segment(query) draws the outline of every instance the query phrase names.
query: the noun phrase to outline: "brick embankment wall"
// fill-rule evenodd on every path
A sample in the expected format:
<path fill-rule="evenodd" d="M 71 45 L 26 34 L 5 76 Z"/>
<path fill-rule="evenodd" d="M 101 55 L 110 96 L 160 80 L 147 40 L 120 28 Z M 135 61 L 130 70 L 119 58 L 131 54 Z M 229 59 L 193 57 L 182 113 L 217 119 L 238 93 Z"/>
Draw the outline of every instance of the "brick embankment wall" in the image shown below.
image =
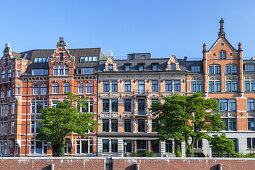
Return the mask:
<path fill-rule="evenodd" d="M 54 164 L 54 170 L 61 170 L 65 169 L 70 170 L 88 169 L 95 170 L 103 170 L 105 165 L 105 158 L 86 157 L 82 158 L 75 157 L 73 158 L 68 158 L 66 157 L 62 158 L 42 157 L 31 157 L 27 158 L 23 157 L 17 158 L 10 158 L 4 157 L 6 158 L 0 158 L 0 170 L 4 169 L 9 170 L 51 170 L 51 164 Z"/>
<path fill-rule="evenodd" d="M 113 158 L 113 170 L 134 170 L 137 163 L 139 164 L 139 170 L 217 170 L 218 168 L 217 164 L 222 164 L 222 169 L 225 170 L 254 170 L 255 168 L 255 159 L 249 158 L 212 158 L 214 159 L 206 158 Z"/>

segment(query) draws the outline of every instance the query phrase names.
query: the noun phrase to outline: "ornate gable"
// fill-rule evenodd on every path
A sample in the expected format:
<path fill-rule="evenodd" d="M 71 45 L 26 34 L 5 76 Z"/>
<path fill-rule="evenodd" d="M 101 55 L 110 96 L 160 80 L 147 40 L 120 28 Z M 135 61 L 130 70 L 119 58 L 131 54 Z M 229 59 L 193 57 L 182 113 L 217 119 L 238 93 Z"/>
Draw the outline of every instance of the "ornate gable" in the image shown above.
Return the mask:
<path fill-rule="evenodd" d="M 180 70 L 179 65 L 179 63 L 174 55 L 172 55 L 168 61 L 167 64 L 167 68 L 165 69 L 169 71 Z"/>
<path fill-rule="evenodd" d="M 109 57 L 106 62 L 105 64 L 105 68 L 104 71 L 118 71 L 116 64 L 115 62 L 114 64 L 114 60 L 113 57 Z"/>

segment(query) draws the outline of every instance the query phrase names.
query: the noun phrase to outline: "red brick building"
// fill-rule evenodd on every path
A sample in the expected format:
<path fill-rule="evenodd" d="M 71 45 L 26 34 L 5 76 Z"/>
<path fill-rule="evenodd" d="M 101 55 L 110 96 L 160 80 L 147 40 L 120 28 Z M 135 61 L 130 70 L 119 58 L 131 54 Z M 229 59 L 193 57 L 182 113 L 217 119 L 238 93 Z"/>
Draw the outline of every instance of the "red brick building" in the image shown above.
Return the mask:
<path fill-rule="evenodd" d="M 80 96 L 88 98 L 88 106 L 87 110 L 80 110 L 93 113 L 97 113 L 97 88 L 96 63 L 102 56 L 102 51 L 100 48 L 80 49 L 67 49 L 66 44 L 61 37 L 56 49 L 46 50 L 33 50 L 20 53 L 16 53 L 12 51 L 10 45 L 6 44 L 3 57 L 1 59 L 1 115 L 0 130 L 1 134 L 0 141 L 0 153 L 4 156 L 32 156 L 34 155 L 51 156 L 53 151 L 49 143 L 45 141 L 39 141 L 35 139 L 36 134 L 40 128 L 38 122 L 40 118 L 40 110 L 43 108 L 56 105 L 57 100 L 63 100 L 66 96 L 63 92 L 71 92 Z M 65 150 L 66 155 L 96 155 L 96 132 L 88 132 L 86 139 L 74 134 L 68 137 Z"/>

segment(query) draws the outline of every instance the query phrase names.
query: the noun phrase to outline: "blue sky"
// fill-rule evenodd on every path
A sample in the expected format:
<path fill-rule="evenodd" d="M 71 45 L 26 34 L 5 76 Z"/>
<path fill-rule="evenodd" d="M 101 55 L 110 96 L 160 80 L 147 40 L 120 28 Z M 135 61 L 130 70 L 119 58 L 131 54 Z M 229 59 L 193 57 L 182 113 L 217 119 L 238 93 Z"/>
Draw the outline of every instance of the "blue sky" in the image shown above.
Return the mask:
<path fill-rule="evenodd" d="M 239 42 L 243 42 L 244 57 L 250 58 L 255 55 L 255 0 L 213 0 L 209 1 L 201 0 L 181 0 L 177 1 L 165 0 L 61 0 L 9 0 L 7 1 L 0 1 L 0 19 L 1 23 L 0 32 L 0 49 L 4 50 L 4 44 L 7 42 L 12 44 L 12 50 L 20 52 L 32 49 L 50 49 L 55 48 L 59 37 L 62 35 L 67 43 L 68 48 L 79 48 L 100 47 L 104 50 L 112 50 L 115 56 L 126 56 L 127 53 L 138 52 L 151 52 L 153 57 L 168 57 L 175 54 L 179 58 L 186 56 L 189 58 L 202 58 L 202 47 L 203 43 L 207 44 L 209 48 L 217 39 L 219 27 L 219 21 L 221 17 L 225 20 L 224 26 L 227 38 L 235 48 Z"/>

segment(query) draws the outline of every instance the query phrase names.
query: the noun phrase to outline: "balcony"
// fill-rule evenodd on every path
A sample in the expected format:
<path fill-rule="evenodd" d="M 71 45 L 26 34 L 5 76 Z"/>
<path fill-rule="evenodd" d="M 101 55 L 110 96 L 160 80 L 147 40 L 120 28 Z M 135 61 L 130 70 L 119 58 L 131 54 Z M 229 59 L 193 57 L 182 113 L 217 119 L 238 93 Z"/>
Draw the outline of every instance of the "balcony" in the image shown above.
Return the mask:
<path fill-rule="evenodd" d="M 136 116 L 147 116 L 148 114 L 148 112 L 144 111 L 135 111 L 134 114 Z"/>

